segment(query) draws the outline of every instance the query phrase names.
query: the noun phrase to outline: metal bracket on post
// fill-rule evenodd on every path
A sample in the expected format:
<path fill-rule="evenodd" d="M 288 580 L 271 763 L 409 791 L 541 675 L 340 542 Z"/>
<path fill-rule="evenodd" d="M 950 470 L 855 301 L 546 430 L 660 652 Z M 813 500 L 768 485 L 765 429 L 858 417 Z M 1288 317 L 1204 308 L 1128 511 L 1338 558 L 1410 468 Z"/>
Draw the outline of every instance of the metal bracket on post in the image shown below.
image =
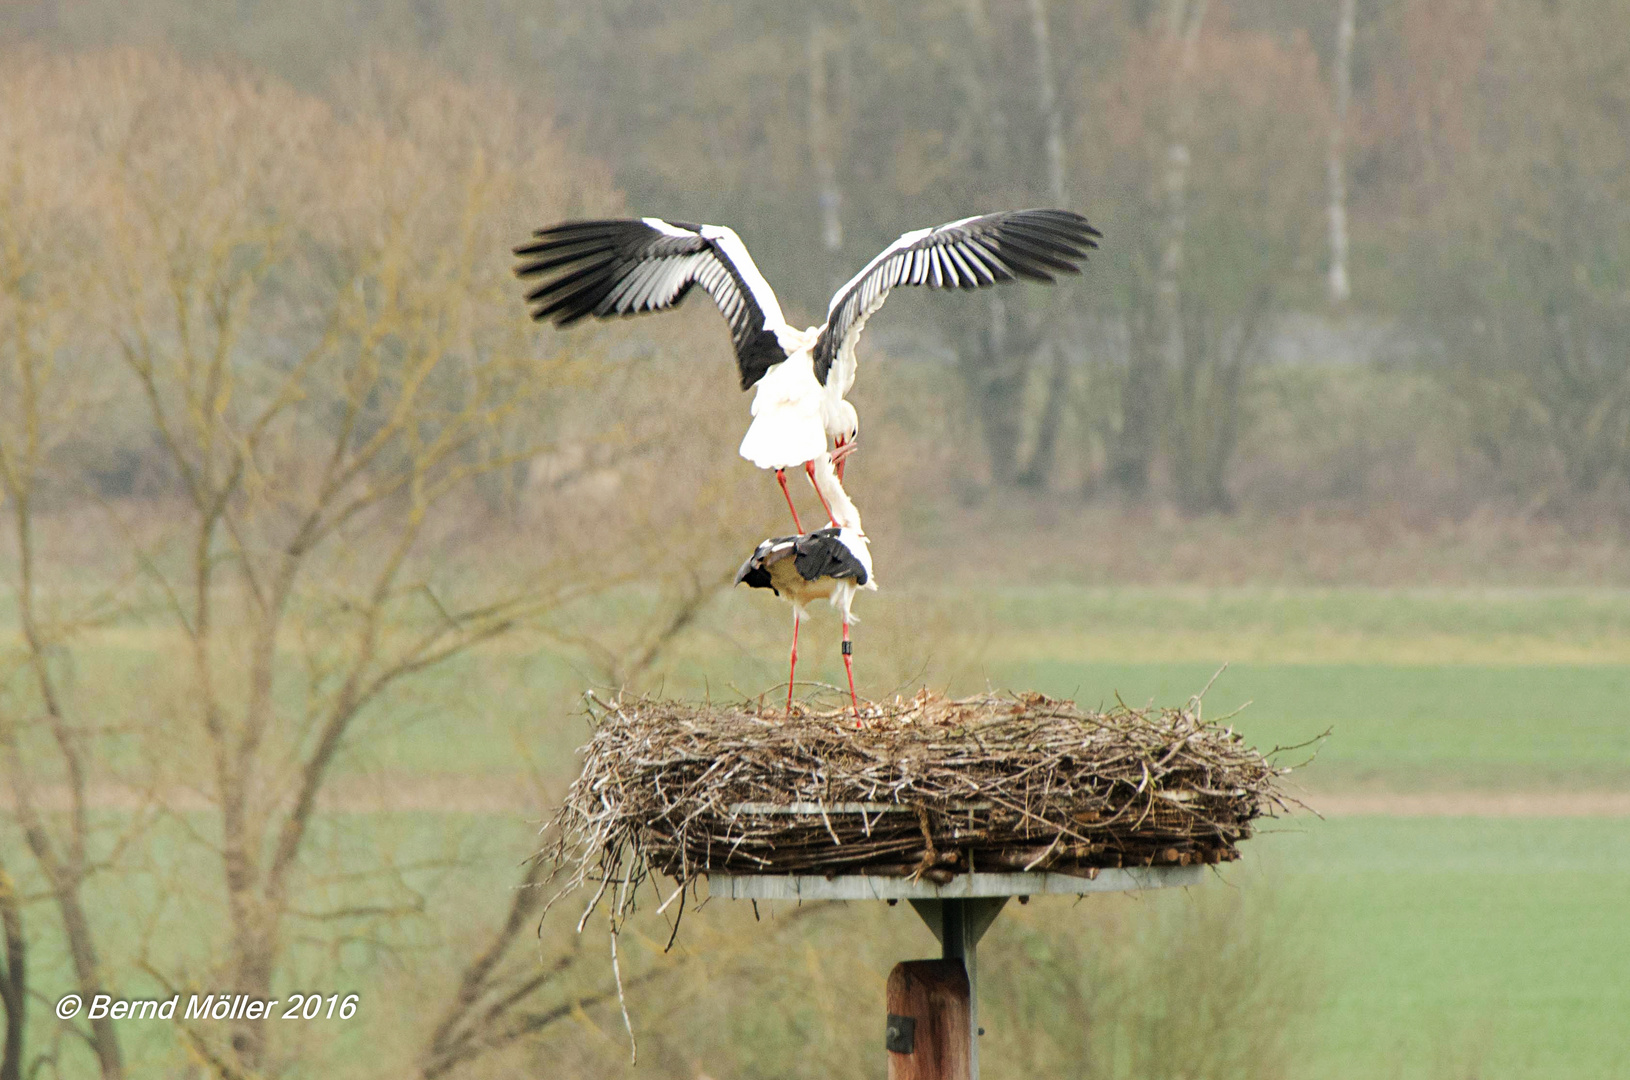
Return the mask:
<path fill-rule="evenodd" d="M 914 1017 L 900 1016 L 890 1013 L 887 1022 L 885 1040 L 885 1048 L 892 1052 L 906 1054 L 914 1053 L 915 1045 L 915 1030 L 917 1021 Z"/>
<path fill-rule="evenodd" d="M 977 1000 L 977 943 L 993 923 L 1008 900 L 1006 896 L 990 897 L 933 899 L 910 899 L 910 903 L 941 944 L 943 958 L 961 960 L 968 979 L 969 995 L 970 1080 L 979 1080 L 978 1037 L 980 1033 Z"/>

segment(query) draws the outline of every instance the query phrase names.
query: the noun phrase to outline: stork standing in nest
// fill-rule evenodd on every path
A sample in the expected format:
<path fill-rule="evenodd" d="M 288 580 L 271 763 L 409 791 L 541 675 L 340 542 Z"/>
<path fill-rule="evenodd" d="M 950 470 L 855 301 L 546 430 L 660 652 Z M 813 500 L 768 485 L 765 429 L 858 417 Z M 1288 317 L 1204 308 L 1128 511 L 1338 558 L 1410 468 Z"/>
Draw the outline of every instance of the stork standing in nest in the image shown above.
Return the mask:
<path fill-rule="evenodd" d="M 824 324 L 800 330 L 788 325 L 775 295 L 736 233 L 727 227 L 642 218 L 567 222 L 535 231 L 533 242 L 515 248 L 518 276 L 546 278 L 526 295 L 534 318 L 565 326 L 590 315 L 604 318 L 667 309 L 679 303 L 697 283 L 710 295 L 730 325 L 742 390 L 757 387 L 751 409 L 753 420 L 738 450 L 744 458 L 775 473 L 800 534 L 802 530 L 785 478 L 785 469 L 802 466 L 827 504 L 814 473 L 815 458 L 827 452 L 829 436 L 838 480 L 858 436 L 858 415 L 846 398 L 857 376 L 856 345 L 866 323 L 897 285 L 974 289 L 1020 278 L 1052 282 L 1056 273 L 1076 273 L 1100 234 L 1082 215 L 1060 210 L 1038 209 L 990 213 L 904 234 L 873 259 L 832 297 Z"/>
<path fill-rule="evenodd" d="M 868 541 L 861 527 L 859 513 L 838 482 L 830 455 L 823 452 L 812 464 L 810 475 L 832 516 L 833 526 L 806 534 L 765 539 L 741 567 L 734 583 L 770 589 L 793 606 L 793 629 L 789 668 L 787 708 L 791 713 L 795 680 L 799 623 L 808 616 L 807 606 L 823 598 L 842 614 L 842 653 L 855 715 L 860 716 L 853 674 L 850 624 L 855 621 L 850 608 L 858 590 L 876 590 Z"/>

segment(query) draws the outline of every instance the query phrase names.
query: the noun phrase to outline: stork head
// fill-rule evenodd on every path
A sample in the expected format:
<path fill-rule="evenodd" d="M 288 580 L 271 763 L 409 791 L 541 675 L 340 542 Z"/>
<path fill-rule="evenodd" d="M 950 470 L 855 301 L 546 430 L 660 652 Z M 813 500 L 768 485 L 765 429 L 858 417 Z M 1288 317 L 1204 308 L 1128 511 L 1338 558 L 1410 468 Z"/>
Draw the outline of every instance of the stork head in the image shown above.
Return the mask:
<path fill-rule="evenodd" d="M 837 442 L 844 443 L 854 442 L 858 435 L 858 413 L 848 400 L 839 399 L 832 411 L 831 421 L 827 431 Z"/>

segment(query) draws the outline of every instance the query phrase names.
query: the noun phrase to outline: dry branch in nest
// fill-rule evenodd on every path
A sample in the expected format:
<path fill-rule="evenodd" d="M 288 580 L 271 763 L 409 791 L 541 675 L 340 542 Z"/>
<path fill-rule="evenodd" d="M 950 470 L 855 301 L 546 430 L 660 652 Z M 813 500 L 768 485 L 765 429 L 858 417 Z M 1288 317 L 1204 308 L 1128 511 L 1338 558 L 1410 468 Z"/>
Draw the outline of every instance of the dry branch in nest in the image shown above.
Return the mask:
<path fill-rule="evenodd" d="M 669 877 L 677 884 L 664 908 L 707 873 L 749 874 L 894 875 L 948 882 L 958 873 L 1042 870 L 1091 877 L 1104 867 L 1217 863 L 1235 859 L 1254 819 L 1290 808 L 1276 780 L 1289 770 L 1250 746 L 1231 728 L 1203 720 L 1198 698 L 1181 709 L 1115 707 L 1098 713 L 1032 692 L 952 700 L 926 693 L 872 708 L 860 726 L 842 706 L 787 714 L 749 704 L 725 707 L 645 698 L 590 699 L 594 727 L 581 772 L 551 824 L 552 841 L 542 854 L 568 876 L 560 895 L 586 884 L 594 889 L 583 920 L 610 894 L 615 928 L 648 878 Z"/>

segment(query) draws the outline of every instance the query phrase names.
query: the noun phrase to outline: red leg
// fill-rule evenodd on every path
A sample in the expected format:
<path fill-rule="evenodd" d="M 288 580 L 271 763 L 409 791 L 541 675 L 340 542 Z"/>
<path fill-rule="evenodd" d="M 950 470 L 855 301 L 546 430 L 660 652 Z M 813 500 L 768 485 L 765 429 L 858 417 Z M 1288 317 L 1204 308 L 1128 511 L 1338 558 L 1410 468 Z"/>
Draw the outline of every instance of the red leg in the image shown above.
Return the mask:
<path fill-rule="evenodd" d="M 803 531 L 786 482 L 783 469 L 776 469 L 775 474 L 785 497 L 793 518 L 796 531 L 802 536 Z"/>
<path fill-rule="evenodd" d="M 815 480 L 813 462 L 809 461 L 805 463 L 805 469 L 821 503 L 828 516 L 829 524 L 836 525 L 836 521 L 830 507 Z"/>
<path fill-rule="evenodd" d="M 843 629 L 842 652 L 851 694 L 852 703 L 857 721 L 857 728 L 859 725 L 860 712 L 854 686 L 852 667 L 852 647 L 849 635 L 849 623 L 846 618 L 843 623 Z"/>
<path fill-rule="evenodd" d="M 794 624 L 792 640 L 788 686 L 787 711 L 790 717 L 792 710 L 793 690 L 797 656 L 797 646 L 799 626 L 799 612 L 794 608 L 793 620 Z"/>

